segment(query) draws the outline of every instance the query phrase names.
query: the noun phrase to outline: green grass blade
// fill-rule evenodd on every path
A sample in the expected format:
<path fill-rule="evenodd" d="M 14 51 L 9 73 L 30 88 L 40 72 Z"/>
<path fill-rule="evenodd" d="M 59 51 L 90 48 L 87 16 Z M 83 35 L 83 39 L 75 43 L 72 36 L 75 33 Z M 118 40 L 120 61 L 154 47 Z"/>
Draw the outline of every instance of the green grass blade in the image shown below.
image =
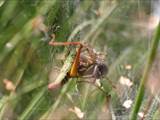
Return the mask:
<path fill-rule="evenodd" d="M 147 80 L 148 75 L 150 71 L 152 64 L 155 58 L 158 47 L 159 42 L 160 38 L 160 22 L 157 27 L 157 29 L 154 37 L 152 41 L 151 48 L 149 52 L 148 60 L 147 61 L 146 65 L 144 69 L 144 71 L 140 84 L 139 89 L 137 94 L 135 103 L 131 113 L 130 120 L 135 120 L 137 119 L 137 115 L 142 103 L 145 91 L 145 84 Z"/>

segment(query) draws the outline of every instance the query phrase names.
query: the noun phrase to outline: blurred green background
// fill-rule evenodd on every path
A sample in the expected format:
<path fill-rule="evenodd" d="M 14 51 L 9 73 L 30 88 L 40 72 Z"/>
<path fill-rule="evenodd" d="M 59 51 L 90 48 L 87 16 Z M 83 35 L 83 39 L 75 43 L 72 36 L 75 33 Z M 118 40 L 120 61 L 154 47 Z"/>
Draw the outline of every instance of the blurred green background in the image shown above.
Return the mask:
<path fill-rule="evenodd" d="M 66 0 L 1 0 L 0 3 L 0 119 L 3 120 L 34 120 L 81 119 L 93 119 L 98 120 L 106 119 L 127 120 L 132 110 L 132 107 L 126 108 L 123 103 L 127 100 L 134 102 L 142 74 L 143 68 L 146 61 L 148 52 L 153 34 L 155 24 L 153 20 L 151 2 L 150 0 Z M 55 35 L 55 41 L 77 41 L 86 42 L 95 49 L 106 54 L 106 63 L 109 69 L 108 74 L 101 80 L 104 90 L 111 96 L 108 97 L 101 91 L 94 86 L 83 83 L 76 83 L 76 79 L 71 79 L 69 83 L 60 89 L 53 91 L 48 90 L 47 85 L 56 78 L 52 78 L 56 74 L 60 74 L 60 71 L 55 72 L 56 66 L 60 69 L 63 65 L 63 61 L 58 60 L 58 56 L 69 50 L 64 47 L 57 47 L 49 46 L 48 43 L 50 41 L 53 34 Z M 151 86 L 147 86 L 149 93 L 146 93 L 140 110 L 146 117 L 146 119 L 152 118 L 158 118 L 159 111 L 158 104 L 158 100 L 153 95 L 150 89 Z M 131 86 L 124 85 L 120 83 L 120 78 L 125 78 L 131 82 Z M 142 118 L 138 116 L 140 120 Z"/>

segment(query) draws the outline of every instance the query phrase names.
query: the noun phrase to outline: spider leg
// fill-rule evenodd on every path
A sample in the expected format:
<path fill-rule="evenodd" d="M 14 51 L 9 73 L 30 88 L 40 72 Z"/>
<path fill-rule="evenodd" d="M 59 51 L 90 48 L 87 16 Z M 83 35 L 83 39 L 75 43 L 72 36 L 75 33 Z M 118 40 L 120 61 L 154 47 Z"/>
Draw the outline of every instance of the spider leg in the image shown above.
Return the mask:
<path fill-rule="evenodd" d="M 89 45 L 83 44 L 83 49 L 80 51 L 85 52 L 85 50 L 88 54 L 87 55 L 83 55 L 83 57 L 85 57 L 91 65 L 95 60 L 96 59 L 96 55 L 94 51 Z"/>
<path fill-rule="evenodd" d="M 93 78 L 93 81 L 92 81 L 94 84 L 97 78 L 97 74 L 98 66 L 96 65 L 95 64 L 93 72 L 91 74 L 82 76 L 82 78 Z M 89 70 L 88 69 L 88 71 L 89 71 Z"/>
<path fill-rule="evenodd" d="M 96 55 L 93 50 L 93 49 L 88 46 L 86 48 L 88 53 L 90 57 L 90 59 L 91 57 L 93 62 L 96 58 Z"/>

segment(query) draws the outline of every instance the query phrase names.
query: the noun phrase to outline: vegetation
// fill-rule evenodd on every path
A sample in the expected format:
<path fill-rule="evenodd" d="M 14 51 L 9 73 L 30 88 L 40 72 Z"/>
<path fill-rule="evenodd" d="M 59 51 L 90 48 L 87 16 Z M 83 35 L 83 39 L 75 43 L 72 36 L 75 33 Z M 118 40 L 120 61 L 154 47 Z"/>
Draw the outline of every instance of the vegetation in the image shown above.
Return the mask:
<path fill-rule="evenodd" d="M 52 0 L 1 0 L 0 3 L 0 86 L 0 119 L 19 120 L 70 119 L 111 119 L 115 120 L 140 119 L 158 119 L 160 116 L 158 87 L 160 84 L 158 75 L 159 71 L 158 55 L 156 55 L 159 44 L 160 34 L 160 24 L 155 31 L 151 29 L 148 22 L 151 17 L 151 10 L 150 6 L 151 2 L 147 0 L 135 0 L 131 1 L 123 0 L 122 1 L 116 0 Z M 69 41 L 79 41 L 84 43 L 88 43 L 91 47 L 97 51 L 102 52 L 106 59 L 105 63 L 108 67 L 108 73 L 101 79 L 95 83 L 86 82 L 84 78 L 70 78 L 66 84 L 60 88 L 52 90 L 48 90 L 48 84 L 62 81 L 71 67 L 76 51 L 76 47 L 51 46 L 47 43 L 52 40 L 60 42 Z M 65 53 L 65 60 L 63 57 Z"/>

